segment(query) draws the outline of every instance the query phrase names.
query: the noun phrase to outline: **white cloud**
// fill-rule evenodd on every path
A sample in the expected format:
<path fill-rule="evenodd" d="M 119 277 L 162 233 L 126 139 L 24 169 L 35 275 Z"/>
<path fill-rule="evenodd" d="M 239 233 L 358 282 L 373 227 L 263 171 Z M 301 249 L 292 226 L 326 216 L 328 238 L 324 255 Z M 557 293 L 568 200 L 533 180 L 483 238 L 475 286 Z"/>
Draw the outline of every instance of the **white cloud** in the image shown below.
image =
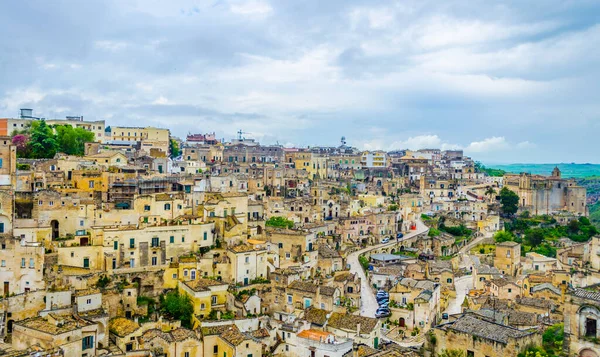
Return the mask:
<path fill-rule="evenodd" d="M 241 15 L 248 16 L 264 17 L 268 16 L 272 13 L 273 9 L 268 3 L 261 1 L 252 1 L 240 2 L 234 3 L 230 5 L 230 12 Z"/>
<path fill-rule="evenodd" d="M 121 50 L 127 47 L 128 46 L 126 42 L 119 41 L 99 40 L 101 41 L 96 41 L 94 44 L 95 47 L 100 49 L 112 52 L 116 52 Z"/>
<path fill-rule="evenodd" d="M 515 146 L 519 149 L 526 149 L 535 148 L 536 146 L 535 144 L 528 141 L 523 141 L 521 142 L 520 142 Z"/>
<path fill-rule="evenodd" d="M 506 141 L 504 137 L 492 137 L 481 140 L 483 141 L 475 141 L 470 143 L 464 150 L 467 152 L 480 153 L 507 149 L 509 146 L 508 142 Z"/>
<path fill-rule="evenodd" d="M 156 99 L 153 103 L 153 104 L 164 105 L 168 104 L 170 103 L 168 99 L 163 96 L 160 96 L 160 97 Z"/>

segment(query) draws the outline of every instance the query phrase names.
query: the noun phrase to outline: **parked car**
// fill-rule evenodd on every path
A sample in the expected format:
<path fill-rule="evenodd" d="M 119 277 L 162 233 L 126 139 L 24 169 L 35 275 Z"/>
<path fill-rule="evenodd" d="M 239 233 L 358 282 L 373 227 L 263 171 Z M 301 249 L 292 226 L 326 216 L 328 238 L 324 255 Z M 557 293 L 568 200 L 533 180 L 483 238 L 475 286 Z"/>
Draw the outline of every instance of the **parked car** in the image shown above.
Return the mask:
<path fill-rule="evenodd" d="M 399 239 L 404 237 L 403 233 L 397 233 L 397 234 L 396 238 Z"/>
<path fill-rule="evenodd" d="M 384 297 L 389 298 L 389 293 L 383 290 L 378 290 L 376 294 L 376 297 L 379 298 Z"/>
<path fill-rule="evenodd" d="M 391 312 L 389 308 L 383 308 L 381 307 L 376 310 L 375 317 L 378 318 L 386 317 L 391 315 Z"/>
<path fill-rule="evenodd" d="M 421 253 L 420 255 L 419 253 L 418 259 L 423 261 L 430 260 L 434 260 L 435 258 L 433 254 L 429 254 Z"/>
<path fill-rule="evenodd" d="M 379 307 L 382 307 L 389 308 L 389 301 L 386 300 L 386 301 L 379 302 Z"/>
<path fill-rule="evenodd" d="M 376 298 L 379 302 L 379 300 L 389 299 L 389 294 L 385 293 L 387 294 L 377 295 L 376 294 Z"/>
<path fill-rule="evenodd" d="M 443 313 L 442 315 L 442 319 L 447 320 L 449 317 L 447 313 Z"/>
<path fill-rule="evenodd" d="M 388 237 L 386 237 L 382 239 L 381 242 L 382 244 L 389 243 L 389 241 L 390 241 Z"/>

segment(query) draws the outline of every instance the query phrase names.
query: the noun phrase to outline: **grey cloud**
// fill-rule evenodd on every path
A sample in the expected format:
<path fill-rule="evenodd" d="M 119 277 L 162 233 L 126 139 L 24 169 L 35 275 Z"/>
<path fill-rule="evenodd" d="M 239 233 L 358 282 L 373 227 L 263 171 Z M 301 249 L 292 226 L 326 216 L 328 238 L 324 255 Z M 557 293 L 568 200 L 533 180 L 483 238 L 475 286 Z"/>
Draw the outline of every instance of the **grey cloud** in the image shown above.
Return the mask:
<path fill-rule="evenodd" d="M 420 135 L 438 135 L 444 142 L 464 145 L 487 138 L 504 137 L 511 143 L 528 141 L 536 144 L 535 149 L 480 153 L 479 159 L 501 161 L 576 161 L 597 161 L 590 149 L 594 144 L 600 113 L 595 94 L 600 88 L 599 51 L 595 44 L 600 40 L 599 3 L 592 0 L 569 2 L 557 0 L 509 1 L 498 4 L 470 0 L 438 1 L 318 0 L 277 2 L 261 0 L 273 9 L 265 16 L 230 12 L 230 1 L 193 2 L 184 0 L 158 3 L 89 0 L 84 2 L 40 1 L 0 2 L 0 117 L 15 115 L 20 106 L 28 105 L 45 116 L 79 114 L 91 119 L 107 119 L 110 125 L 142 124 L 169 126 L 174 134 L 181 136 L 188 131 L 215 130 L 220 135 L 233 135 L 237 129 L 256 133 L 264 142 L 292 142 L 299 145 L 337 144 L 342 134 L 354 143 L 380 141 L 383 147 Z M 369 129 L 378 128 L 386 135 L 375 136 Z M 163 97 L 167 104 L 152 104 Z M 279 82 L 280 77 L 294 79 Z"/>

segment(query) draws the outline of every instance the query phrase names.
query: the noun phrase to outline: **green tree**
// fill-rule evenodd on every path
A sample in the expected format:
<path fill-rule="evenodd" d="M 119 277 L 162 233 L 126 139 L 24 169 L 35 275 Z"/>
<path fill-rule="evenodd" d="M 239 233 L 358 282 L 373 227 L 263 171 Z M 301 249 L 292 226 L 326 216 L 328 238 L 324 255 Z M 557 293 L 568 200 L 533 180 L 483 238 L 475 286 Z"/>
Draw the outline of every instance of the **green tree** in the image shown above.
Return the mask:
<path fill-rule="evenodd" d="M 495 242 L 499 243 L 509 241 L 513 241 L 514 239 L 515 238 L 513 234 L 507 231 L 499 231 L 494 234 L 494 238 Z"/>
<path fill-rule="evenodd" d="M 544 234 L 543 230 L 539 228 L 537 228 L 530 230 L 525 236 L 525 242 L 532 247 L 536 247 L 540 245 L 544 240 Z"/>
<path fill-rule="evenodd" d="M 266 221 L 265 225 L 267 226 L 279 228 L 286 228 L 290 229 L 294 227 L 294 222 L 290 220 L 288 220 L 284 217 L 276 216 L 272 217 L 271 217 Z"/>
<path fill-rule="evenodd" d="M 170 156 L 171 158 L 175 158 L 181 155 L 181 151 L 180 147 L 178 143 L 175 139 L 170 139 L 169 148 L 170 152 Z"/>
<path fill-rule="evenodd" d="M 165 295 L 161 295 L 161 305 L 162 311 L 172 317 L 181 321 L 184 327 L 191 328 L 191 318 L 194 312 L 194 308 L 190 298 L 187 295 L 181 294 L 176 290 L 170 292 Z"/>
<path fill-rule="evenodd" d="M 85 143 L 94 141 L 94 134 L 82 128 L 75 128 L 69 125 L 55 125 L 56 139 L 59 147 L 58 151 L 71 155 L 83 156 L 85 152 Z"/>
<path fill-rule="evenodd" d="M 30 134 L 30 139 L 28 144 L 32 159 L 33 158 L 50 158 L 54 157 L 59 147 L 58 143 L 51 127 L 47 125 L 45 121 L 41 120 L 42 121 L 33 121 L 31 125 Z"/>
<path fill-rule="evenodd" d="M 490 201 L 492 201 L 494 197 L 497 192 L 496 191 L 493 187 L 488 187 L 486 191 L 485 190 L 485 195 L 488 196 L 489 196 Z"/>
<path fill-rule="evenodd" d="M 500 191 L 500 196 L 501 208 L 504 213 L 511 216 L 515 214 L 518 210 L 519 197 L 517 194 L 505 187 Z"/>

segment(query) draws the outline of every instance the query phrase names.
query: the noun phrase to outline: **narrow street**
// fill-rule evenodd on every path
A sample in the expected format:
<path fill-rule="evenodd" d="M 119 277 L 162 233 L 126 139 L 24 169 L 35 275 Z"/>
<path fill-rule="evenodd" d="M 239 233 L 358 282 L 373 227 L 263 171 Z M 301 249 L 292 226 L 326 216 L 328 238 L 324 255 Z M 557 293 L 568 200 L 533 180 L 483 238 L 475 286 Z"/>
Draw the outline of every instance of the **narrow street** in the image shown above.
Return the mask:
<path fill-rule="evenodd" d="M 450 301 L 447 308 L 444 312 L 450 314 L 448 315 L 456 314 L 461 312 L 461 305 L 468 291 L 473 288 L 473 280 L 471 275 L 467 275 L 455 279 L 455 284 L 456 298 Z"/>
<path fill-rule="evenodd" d="M 361 279 L 361 302 L 360 315 L 370 317 L 374 317 L 378 306 L 374 292 L 358 260 L 359 255 L 378 248 L 396 245 L 398 243 L 393 239 L 390 243 L 375 245 L 351 253 L 347 258 L 347 263 L 350 264 L 350 271 L 355 274 L 358 274 Z M 420 220 L 416 220 L 416 230 L 406 233 L 403 238 L 398 241 L 401 242 L 424 232 L 428 229 Z"/>

